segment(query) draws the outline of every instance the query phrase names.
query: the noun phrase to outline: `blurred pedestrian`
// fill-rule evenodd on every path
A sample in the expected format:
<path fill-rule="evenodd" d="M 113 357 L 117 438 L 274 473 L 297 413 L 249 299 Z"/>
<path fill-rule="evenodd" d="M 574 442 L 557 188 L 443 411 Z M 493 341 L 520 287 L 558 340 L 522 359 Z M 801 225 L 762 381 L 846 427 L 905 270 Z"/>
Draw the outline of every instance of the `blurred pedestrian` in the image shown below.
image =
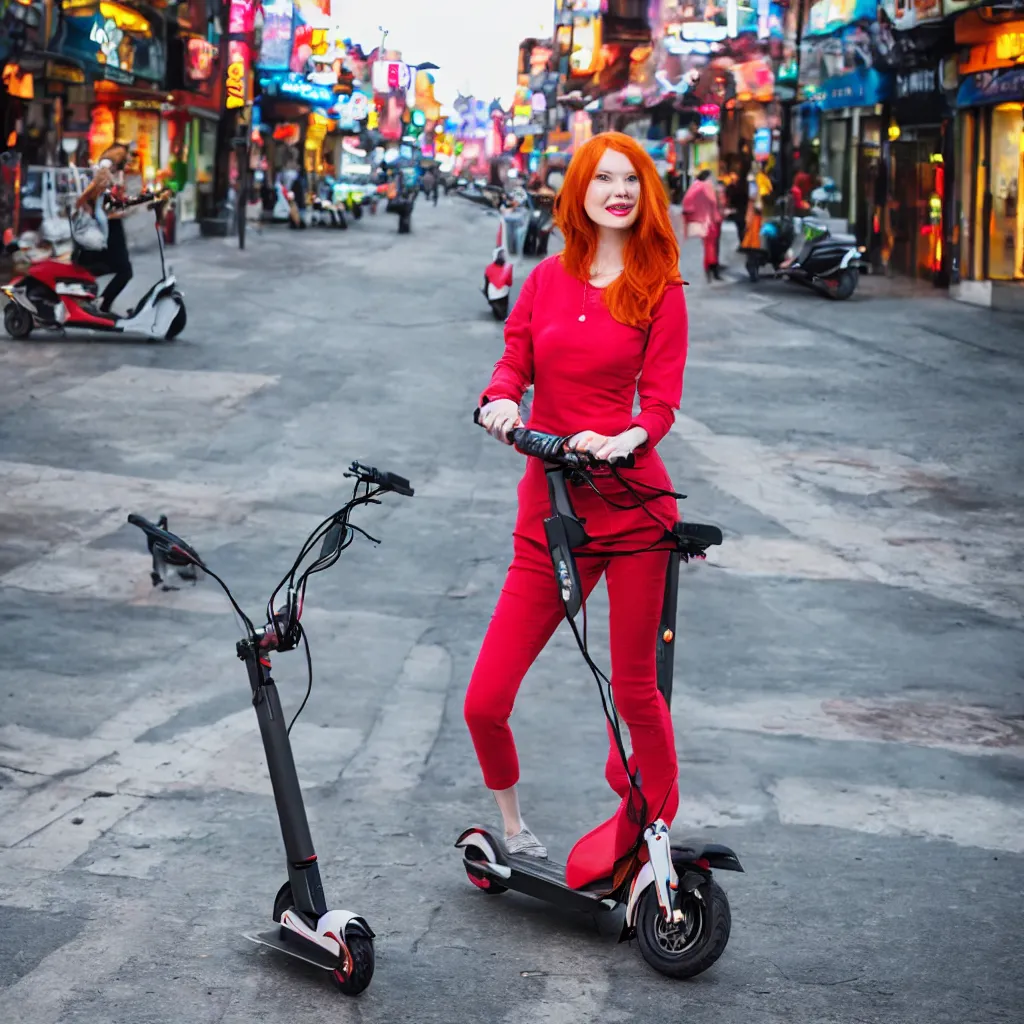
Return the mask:
<path fill-rule="evenodd" d="M 424 172 L 421 181 L 421 186 L 424 194 L 428 199 L 432 199 L 435 206 L 437 205 L 438 197 L 438 190 L 437 177 L 433 169 L 429 168 Z"/>
<path fill-rule="evenodd" d="M 704 269 L 708 282 L 721 279 L 719 250 L 721 234 L 722 210 L 718 191 L 709 169 L 700 172 L 684 196 L 682 207 L 684 224 L 688 233 L 704 239 Z"/>
<path fill-rule="evenodd" d="M 759 184 L 759 174 L 753 169 L 748 173 L 747 184 L 747 213 L 746 230 L 741 243 L 741 250 L 760 250 L 761 246 L 760 234 L 763 223 L 763 203 L 762 188 Z"/>

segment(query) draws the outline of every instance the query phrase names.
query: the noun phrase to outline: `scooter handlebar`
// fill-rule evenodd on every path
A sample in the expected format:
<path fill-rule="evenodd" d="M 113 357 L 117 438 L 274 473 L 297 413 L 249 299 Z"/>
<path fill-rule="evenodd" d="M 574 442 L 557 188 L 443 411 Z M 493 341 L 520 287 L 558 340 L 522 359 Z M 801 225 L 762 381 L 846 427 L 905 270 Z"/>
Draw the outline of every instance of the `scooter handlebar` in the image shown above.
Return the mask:
<path fill-rule="evenodd" d="M 633 468 L 635 464 L 635 457 L 632 453 L 623 458 L 608 460 L 598 460 L 590 452 L 569 451 L 564 448 L 569 436 L 563 436 L 550 434 L 525 428 L 516 428 L 508 433 L 507 440 L 523 454 L 573 470 L 591 469 L 600 467 Z M 474 422 L 479 426 L 481 409 L 474 410 Z"/>

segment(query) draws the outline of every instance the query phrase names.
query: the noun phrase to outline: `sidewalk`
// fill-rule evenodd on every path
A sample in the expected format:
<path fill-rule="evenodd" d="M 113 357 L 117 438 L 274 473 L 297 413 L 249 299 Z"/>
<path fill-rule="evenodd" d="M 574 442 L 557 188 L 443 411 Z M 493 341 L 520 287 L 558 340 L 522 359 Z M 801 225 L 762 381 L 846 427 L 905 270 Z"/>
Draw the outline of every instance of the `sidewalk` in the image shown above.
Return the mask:
<path fill-rule="evenodd" d="M 855 295 L 840 306 L 857 309 L 857 316 L 843 318 L 842 329 L 846 334 L 869 340 L 895 337 L 901 328 L 930 333 L 935 336 L 1015 358 L 1024 358 L 1024 314 L 955 301 L 947 290 L 934 287 L 930 283 L 898 275 L 862 274 Z M 703 269 L 703 243 L 701 239 L 689 239 L 682 243 L 681 271 L 691 287 L 698 286 L 714 291 L 730 287 L 772 305 L 786 301 L 785 319 L 810 326 L 817 321 L 825 331 L 835 328 L 833 308 L 824 297 L 790 282 L 766 278 L 753 285 L 746 274 L 743 254 L 736 251 L 738 241 L 735 226 L 727 221 L 723 224 L 720 255 L 725 281 L 707 285 Z"/>

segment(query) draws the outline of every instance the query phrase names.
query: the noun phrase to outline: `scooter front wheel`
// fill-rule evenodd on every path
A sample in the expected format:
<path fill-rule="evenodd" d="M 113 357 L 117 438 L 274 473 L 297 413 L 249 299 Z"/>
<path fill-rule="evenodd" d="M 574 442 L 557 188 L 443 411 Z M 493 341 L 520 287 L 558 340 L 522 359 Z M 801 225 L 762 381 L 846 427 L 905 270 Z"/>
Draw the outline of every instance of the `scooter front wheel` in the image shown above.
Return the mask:
<path fill-rule="evenodd" d="M 677 979 L 692 978 L 706 971 L 720 958 L 729 940 L 731 928 L 731 912 L 726 894 L 714 880 L 693 892 L 680 894 L 679 900 L 685 918 L 681 924 L 671 924 L 666 921 L 659 905 L 654 885 L 650 885 L 642 895 L 637 915 L 636 934 L 641 953 L 649 965 L 662 974 Z"/>
<path fill-rule="evenodd" d="M 33 319 L 30 313 L 16 302 L 12 301 L 7 304 L 4 311 L 4 328 L 11 338 L 20 341 L 29 336 L 33 328 Z"/>

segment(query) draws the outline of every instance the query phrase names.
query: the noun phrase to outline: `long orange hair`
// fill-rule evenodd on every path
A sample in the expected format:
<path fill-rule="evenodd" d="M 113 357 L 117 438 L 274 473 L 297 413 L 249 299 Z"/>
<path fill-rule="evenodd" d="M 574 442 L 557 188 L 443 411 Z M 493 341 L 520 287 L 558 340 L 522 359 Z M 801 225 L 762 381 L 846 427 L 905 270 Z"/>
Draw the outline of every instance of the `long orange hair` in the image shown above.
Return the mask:
<path fill-rule="evenodd" d="M 640 181 L 639 211 L 625 246 L 623 273 L 604 291 L 606 306 L 615 320 L 631 326 L 644 326 L 651 318 L 651 313 L 667 286 L 680 283 L 678 242 L 668 215 L 668 203 L 653 160 L 633 138 L 618 132 L 606 132 L 595 135 L 576 151 L 571 160 L 554 208 L 555 220 L 566 241 L 561 258 L 567 273 L 582 281 L 589 281 L 598 246 L 598 229 L 585 212 L 585 196 L 601 158 L 609 147 L 625 155 L 634 166 Z"/>

